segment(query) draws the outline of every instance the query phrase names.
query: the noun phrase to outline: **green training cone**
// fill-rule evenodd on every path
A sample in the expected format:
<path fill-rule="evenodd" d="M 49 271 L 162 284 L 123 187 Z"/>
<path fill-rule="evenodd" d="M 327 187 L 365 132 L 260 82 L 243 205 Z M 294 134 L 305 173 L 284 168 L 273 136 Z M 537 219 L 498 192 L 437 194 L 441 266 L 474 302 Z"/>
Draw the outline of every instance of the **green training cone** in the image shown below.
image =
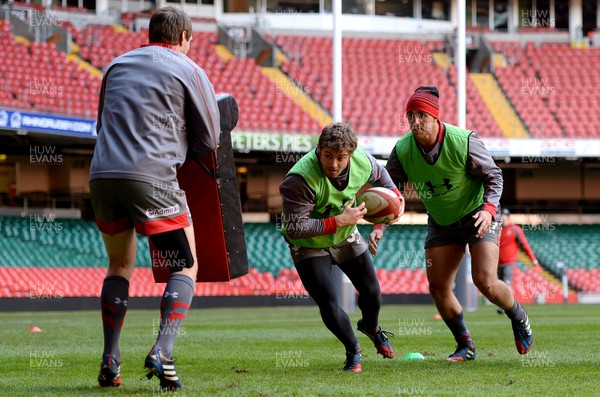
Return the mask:
<path fill-rule="evenodd" d="M 412 353 L 408 353 L 402 358 L 405 360 L 424 360 L 425 357 L 420 353 L 416 352 L 410 352 Z"/>

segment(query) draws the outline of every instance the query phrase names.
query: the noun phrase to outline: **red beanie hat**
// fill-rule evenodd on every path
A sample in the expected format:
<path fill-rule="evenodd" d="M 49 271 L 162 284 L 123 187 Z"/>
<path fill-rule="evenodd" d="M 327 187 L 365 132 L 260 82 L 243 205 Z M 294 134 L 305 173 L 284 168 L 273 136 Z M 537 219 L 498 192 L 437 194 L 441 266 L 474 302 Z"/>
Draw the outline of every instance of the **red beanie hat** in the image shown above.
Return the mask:
<path fill-rule="evenodd" d="M 406 106 L 406 112 L 417 110 L 425 112 L 439 120 L 439 93 L 436 87 L 428 86 L 422 86 L 417 88 L 411 97 L 410 97 Z"/>

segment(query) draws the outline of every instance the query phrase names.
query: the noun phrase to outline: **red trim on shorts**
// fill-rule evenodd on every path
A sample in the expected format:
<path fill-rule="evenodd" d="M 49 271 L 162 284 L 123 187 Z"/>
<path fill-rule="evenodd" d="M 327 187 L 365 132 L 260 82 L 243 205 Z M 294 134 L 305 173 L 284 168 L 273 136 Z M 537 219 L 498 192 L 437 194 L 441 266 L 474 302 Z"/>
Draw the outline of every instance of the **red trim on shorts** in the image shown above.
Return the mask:
<path fill-rule="evenodd" d="M 103 233 L 113 236 L 117 234 L 133 228 L 133 226 L 129 218 L 122 218 L 116 221 L 108 222 L 99 219 L 95 219 L 98 229 Z"/>
<path fill-rule="evenodd" d="M 190 224 L 187 213 L 183 213 L 172 218 L 164 219 L 154 220 L 143 222 L 139 222 L 135 224 L 136 231 L 141 234 L 147 236 L 166 232 L 179 229 L 190 226 Z"/>

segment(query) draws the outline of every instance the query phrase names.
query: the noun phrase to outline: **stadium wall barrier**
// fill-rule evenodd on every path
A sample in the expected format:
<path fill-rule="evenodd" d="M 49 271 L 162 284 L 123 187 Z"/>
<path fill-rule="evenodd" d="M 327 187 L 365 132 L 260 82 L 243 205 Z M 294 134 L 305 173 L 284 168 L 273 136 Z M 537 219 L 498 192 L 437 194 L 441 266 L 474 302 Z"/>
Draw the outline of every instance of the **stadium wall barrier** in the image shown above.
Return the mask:
<path fill-rule="evenodd" d="M 578 293 L 578 301 L 579 303 L 590 304 L 600 304 L 600 294 L 594 293 Z"/>
<path fill-rule="evenodd" d="M 0 312 L 26 312 L 49 311 L 100 310 L 100 297 L 85 297 L 69 298 L 65 297 L 58 299 L 0 298 Z M 300 299 L 287 296 L 270 295 L 266 296 L 212 296 L 208 297 L 194 296 L 191 307 L 195 309 L 213 308 L 242 307 L 278 307 L 301 306 L 317 306 L 312 299 Z M 392 294 L 383 296 L 383 304 L 434 304 L 429 294 Z M 130 297 L 128 301 L 128 309 L 149 310 L 156 310 L 160 304 L 161 297 Z"/>

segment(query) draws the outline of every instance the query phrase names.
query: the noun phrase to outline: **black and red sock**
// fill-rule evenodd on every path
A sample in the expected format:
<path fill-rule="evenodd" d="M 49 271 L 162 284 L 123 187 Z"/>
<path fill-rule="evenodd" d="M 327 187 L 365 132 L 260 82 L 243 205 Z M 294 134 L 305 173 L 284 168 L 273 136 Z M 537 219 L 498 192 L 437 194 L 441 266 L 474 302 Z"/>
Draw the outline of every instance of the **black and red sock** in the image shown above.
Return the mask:
<path fill-rule="evenodd" d="M 512 320 L 524 320 L 527 316 L 525 311 L 519 303 L 515 300 L 513 306 L 509 309 L 505 311 L 506 315 Z"/>
<path fill-rule="evenodd" d="M 124 320 L 127 310 L 128 299 L 129 281 L 120 276 L 108 276 L 104 279 L 101 295 L 101 307 L 104 337 L 104 351 L 103 355 L 113 355 L 120 361 L 119 339 Z"/>
<path fill-rule="evenodd" d="M 464 320 L 463 311 L 458 315 L 449 319 L 444 319 L 444 321 L 452 333 L 456 341 L 459 346 L 464 346 L 470 344 L 471 340 L 471 336 L 465 324 Z"/>
<path fill-rule="evenodd" d="M 194 291 L 194 282 L 190 277 L 182 275 L 174 274 L 169 279 L 166 286 L 161 303 L 161 320 L 156 345 L 160 347 L 165 358 L 171 358 L 176 337 L 182 333 L 182 325 L 185 318 L 190 307 Z"/>

